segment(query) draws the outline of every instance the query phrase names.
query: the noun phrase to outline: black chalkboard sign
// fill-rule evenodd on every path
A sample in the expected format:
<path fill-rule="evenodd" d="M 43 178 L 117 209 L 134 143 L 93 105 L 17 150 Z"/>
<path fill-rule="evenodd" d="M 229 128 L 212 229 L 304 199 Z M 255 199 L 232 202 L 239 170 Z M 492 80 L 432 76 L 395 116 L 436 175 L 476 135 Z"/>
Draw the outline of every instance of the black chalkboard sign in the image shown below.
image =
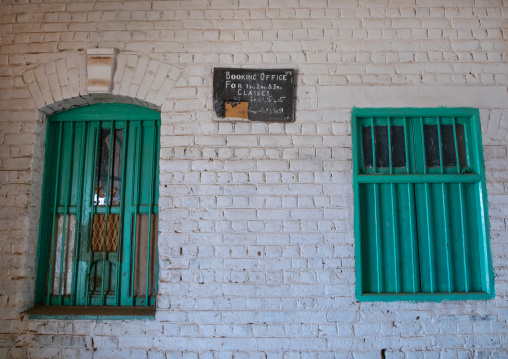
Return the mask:
<path fill-rule="evenodd" d="M 270 121 L 283 122 L 294 121 L 293 99 L 294 83 L 294 71 L 290 69 L 269 69 L 265 70 L 229 68 L 215 68 L 213 82 L 213 104 L 215 113 L 219 117 L 240 117 L 255 121 Z"/>

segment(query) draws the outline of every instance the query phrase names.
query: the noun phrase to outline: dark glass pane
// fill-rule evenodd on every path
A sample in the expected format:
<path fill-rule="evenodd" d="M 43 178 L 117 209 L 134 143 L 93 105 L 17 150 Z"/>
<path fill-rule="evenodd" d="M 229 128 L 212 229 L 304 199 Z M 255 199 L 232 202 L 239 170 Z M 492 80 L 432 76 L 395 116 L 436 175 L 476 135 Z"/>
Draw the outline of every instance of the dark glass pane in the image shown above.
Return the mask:
<path fill-rule="evenodd" d="M 374 126 L 375 145 L 375 149 L 376 167 L 389 167 L 389 160 L 388 137 L 388 126 Z"/>
<path fill-rule="evenodd" d="M 111 129 L 101 129 L 99 133 L 99 139 L 97 156 L 95 186 L 94 204 L 101 206 L 106 205 L 107 196 L 109 200 L 109 204 L 115 206 L 119 205 L 121 190 L 122 159 L 123 143 L 123 131 L 118 129 L 113 130 L 114 139 L 110 141 Z M 105 195 L 108 188 L 109 183 L 109 196 Z M 109 160 L 111 163 L 111 169 L 108 169 Z M 112 148 L 110 149 L 110 144 Z"/>
<path fill-rule="evenodd" d="M 468 167 L 466 149 L 466 147 L 464 125 L 460 124 L 456 124 L 455 129 L 456 130 L 457 146 L 459 158 L 459 165 L 462 167 Z"/>
<path fill-rule="evenodd" d="M 367 168 L 368 167 L 372 167 L 373 163 L 372 152 L 372 142 L 371 127 L 362 126 L 362 139 L 363 161 L 363 166 Z"/>
<path fill-rule="evenodd" d="M 425 156 L 426 162 L 426 166 L 431 167 L 436 167 L 440 166 L 439 151 L 439 141 L 437 129 L 437 125 L 423 125 L 424 137 Z"/>
<path fill-rule="evenodd" d="M 390 134 L 391 136 L 391 141 L 392 163 L 392 167 L 406 167 L 406 157 L 404 135 L 404 126 L 391 126 Z"/>
<path fill-rule="evenodd" d="M 441 125 L 440 128 L 441 136 L 442 150 L 443 166 L 456 166 L 456 160 L 455 145 L 453 133 L 453 125 Z"/>
<path fill-rule="evenodd" d="M 375 146 L 375 151 L 376 167 L 389 167 L 389 163 L 388 158 L 389 158 L 388 143 L 388 135 L 387 126 L 374 126 Z M 372 167 L 372 144 L 371 127 L 367 126 L 362 128 L 362 133 L 364 160 L 364 167 Z"/>

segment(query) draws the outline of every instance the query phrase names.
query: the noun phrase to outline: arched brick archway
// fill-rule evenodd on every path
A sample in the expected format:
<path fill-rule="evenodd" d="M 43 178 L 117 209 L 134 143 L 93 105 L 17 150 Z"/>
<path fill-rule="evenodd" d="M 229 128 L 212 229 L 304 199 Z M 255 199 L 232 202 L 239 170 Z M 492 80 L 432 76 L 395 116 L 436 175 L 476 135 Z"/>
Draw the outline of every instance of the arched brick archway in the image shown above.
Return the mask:
<path fill-rule="evenodd" d="M 90 95 L 87 90 L 86 55 L 82 54 L 73 55 L 51 60 L 43 64 L 25 70 L 20 76 L 22 83 L 28 91 L 37 109 L 47 115 L 72 108 L 99 102 L 108 102 L 131 103 L 159 110 L 181 75 L 183 70 L 164 61 L 145 55 L 120 52 L 117 57 L 117 62 L 112 93 L 104 98 L 96 98 Z"/>

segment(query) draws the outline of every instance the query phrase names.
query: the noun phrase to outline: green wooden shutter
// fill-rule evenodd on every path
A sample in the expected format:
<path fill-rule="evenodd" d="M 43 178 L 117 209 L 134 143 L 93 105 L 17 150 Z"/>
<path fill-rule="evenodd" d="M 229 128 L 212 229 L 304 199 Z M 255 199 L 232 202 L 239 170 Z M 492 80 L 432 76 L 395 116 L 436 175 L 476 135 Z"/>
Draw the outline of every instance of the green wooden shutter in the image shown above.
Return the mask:
<path fill-rule="evenodd" d="M 357 299 L 362 300 L 405 300 L 479 299 L 494 297 L 493 277 L 489 248 L 487 203 L 478 109 L 442 109 L 354 109 L 352 113 L 355 211 L 355 225 L 357 273 Z"/>

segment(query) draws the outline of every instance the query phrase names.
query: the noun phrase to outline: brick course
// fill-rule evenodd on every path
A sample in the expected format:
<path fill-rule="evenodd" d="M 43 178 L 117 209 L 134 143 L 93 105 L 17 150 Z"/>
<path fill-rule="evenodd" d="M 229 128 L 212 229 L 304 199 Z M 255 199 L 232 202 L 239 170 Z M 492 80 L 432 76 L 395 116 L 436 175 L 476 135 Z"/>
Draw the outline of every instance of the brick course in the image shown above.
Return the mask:
<path fill-rule="evenodd" d="M 22 2 L 6 0 L 0 7 L 0 234 L 0 357 L 158 358 L 500 358 L 508 356 L 508 237 L 507 230 L 508 174 L 508 128 L 507 1 L 368 0 L 271 0 L 89 1 L 80 2 L 29 0 Z M 55 112 L 97 102 L 86 91 L 86 48 L 118 48 L 113 94 L 115 101 L 133 103 L 162 110 L 159 232 L 160 282 L 155 321 L 30 321 L 21 313 L 33 304 L 36 247 L 41 194 L 46 116 Z M 480 108 L 487 178 L 492 252 L 496 281 L 496 298 L 491 301 L 359 303 L 354 298 L 355 280 L 350 112 L 352 106 L 472 106 Z M 284 124 L 221 120 L 212 115 L 212 67 L 220 67 L 293 68 L 297 71 L 296 122 Z"/>

